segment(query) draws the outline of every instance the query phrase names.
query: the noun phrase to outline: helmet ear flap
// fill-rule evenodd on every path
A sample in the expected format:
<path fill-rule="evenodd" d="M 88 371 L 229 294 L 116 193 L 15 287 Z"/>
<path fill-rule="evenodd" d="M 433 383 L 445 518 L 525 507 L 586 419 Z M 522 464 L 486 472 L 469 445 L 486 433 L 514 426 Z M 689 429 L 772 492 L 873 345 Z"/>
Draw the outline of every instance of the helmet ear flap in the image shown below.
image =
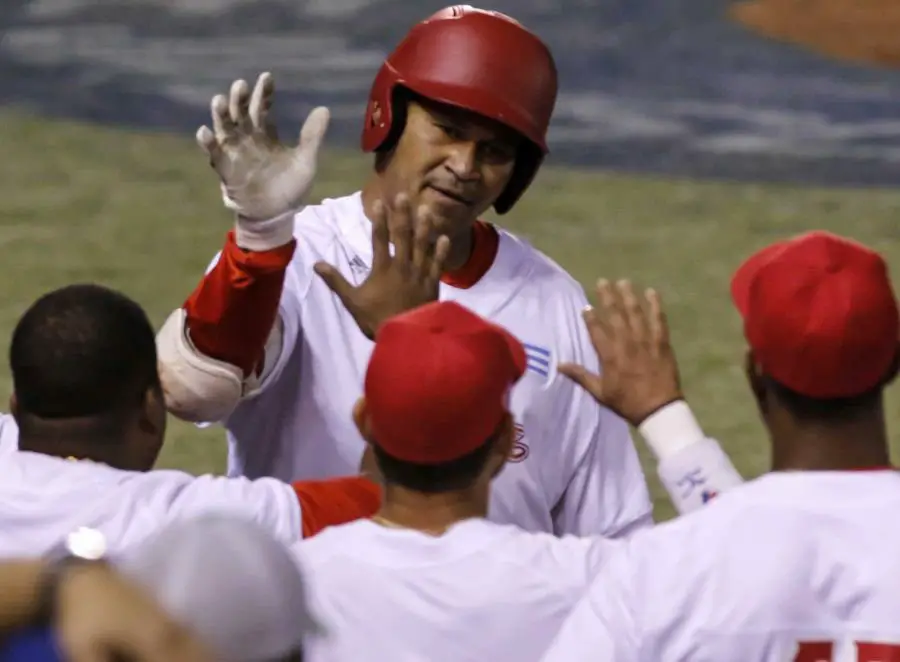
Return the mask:
<path fill-rule="evenodd" d="M 542 150 L 532 142 L 525 140 L 521 145 L 515 161 L 513 172 L 507 185 L 494 204 L 494 209 L 498 215 L 503 215 L 511 209 L 531 183 L 540 167 L 544 158 Z"/>
<path fill-rule="evenodd" d="M 399 85 L 395 85 L 392 90 L 390 95 L 391 113 L 391 124 L 385 137 L 382 141 L 375 149 L 375 153 L 382 154 L 393 150 L 400 138 L 405 128 L 407 116 L 407 109 L 409 103 L 415 96 L 407 89 Z"/>

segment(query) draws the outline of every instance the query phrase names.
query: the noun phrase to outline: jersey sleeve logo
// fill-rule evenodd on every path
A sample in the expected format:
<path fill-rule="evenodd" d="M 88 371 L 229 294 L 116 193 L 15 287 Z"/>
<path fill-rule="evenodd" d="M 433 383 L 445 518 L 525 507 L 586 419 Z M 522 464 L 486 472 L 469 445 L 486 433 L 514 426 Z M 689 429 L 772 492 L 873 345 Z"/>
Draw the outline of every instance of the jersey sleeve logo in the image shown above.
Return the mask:
<path fill-rule="evenodd" d="M 524 461 L 528 456 L 530 452 L 529 446 L 524 441 L 525 434 L 524 427 L 520 424 L 516 423 L 514 426 L 514 442 L 513 447 L 507 460 L 512 463 L 518 463 Z"/>
<path fill-rule="evenodd" d="M 523 343 L 526 355 L 526 369 L 543 377 L 548 377 L 550 370 L 550 363 L 551 353 L 549 349 L 532 344 L 527 343 Z"/>

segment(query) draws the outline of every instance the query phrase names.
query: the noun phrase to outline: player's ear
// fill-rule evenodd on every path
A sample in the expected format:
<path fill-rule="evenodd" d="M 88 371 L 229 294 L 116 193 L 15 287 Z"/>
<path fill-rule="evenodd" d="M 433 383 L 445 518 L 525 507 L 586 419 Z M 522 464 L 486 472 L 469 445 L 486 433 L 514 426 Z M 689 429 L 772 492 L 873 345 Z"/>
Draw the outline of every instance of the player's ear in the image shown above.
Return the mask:
<path fill-rule="evenodd" d="M 149 439 L 155 442 L 155 453 L 158 453 L 162 445 L 165 435 L 167 420 L 167 415 L 161 388 L 150 386 L 145 391 L 142 400 L 140 410 L 137 414 L 137 427 L 141 434 L 145 435 L 144 439 Z M 151 466 L 156 459 L 155 454 L 150 460 Z M 148 448 L 148 452 L 152 449 Z"/>
<path fill-rule="evenodd" d="M 18 423 L 19 419 L 19 415 L 17 399 L 16 394 L 13 392 L 10 397 L 9 402 L 9 410 L 14 419 Z"/>
<path fill-rule="evenodd" d="M 760 409 L 765 412 L 766 406 L 766 384 L 763 371 L 754 356 L 752 350 L 747 349 L 745 360 L 745 371 L 751 391 L 755 398 Z"/>
<path fill-rule="evenodd" d="M 360 397 L 354 405 L 352 414 L 354 422 L 362 438 L 369 443 L 372 441 L 371 428 L 369 424 L 367 408 L 365 397 Z"/>
<path fill-rule="evenodd" d="M 884 384 L 886 386 L 892 383 L 897 377 L 899 371 L 900 373 L 900 343 L 898 343 L 898 347 L 891 367 L 885 377 Z"/>
<path fill-rule="evenodd" d="M 506 412 L 500 424 L 494 444 L 494 449 L 491 456 L 492 476 L 496 476 L 504 467 L 514 448 L 515 438 L 514 420 L 510 413 Z"/>

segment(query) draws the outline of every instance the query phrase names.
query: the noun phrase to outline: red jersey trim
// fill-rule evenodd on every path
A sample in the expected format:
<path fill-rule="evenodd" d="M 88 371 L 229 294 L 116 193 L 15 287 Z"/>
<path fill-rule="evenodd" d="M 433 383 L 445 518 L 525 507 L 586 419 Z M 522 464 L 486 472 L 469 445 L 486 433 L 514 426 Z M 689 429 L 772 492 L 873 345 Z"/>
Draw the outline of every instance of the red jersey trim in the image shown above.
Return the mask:
<path fill-rule="evenodd" d="M 458 270 L 445 273 L 442 277 L 442 282 L 450 286 L 461 289 L 467 289 L 475 285 L 484 276 L 494 263 L 499 247 L 499 234 L 494 226 L 478 220 L 473 227 L 474 236 L 472 253 L 466 264 Z"/>

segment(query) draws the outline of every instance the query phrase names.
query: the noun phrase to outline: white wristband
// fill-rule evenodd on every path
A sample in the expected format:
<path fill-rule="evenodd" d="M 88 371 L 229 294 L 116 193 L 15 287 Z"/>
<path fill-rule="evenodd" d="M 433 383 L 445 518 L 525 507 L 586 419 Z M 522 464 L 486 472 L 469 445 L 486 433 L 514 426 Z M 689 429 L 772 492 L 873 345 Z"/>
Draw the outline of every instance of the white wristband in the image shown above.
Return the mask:
<path fill-rule="evenodd" d="M 688 404 L 683 400 L 678 400 L 663 407 L 650 416 L 638 427 L 638 431 L 644 439 L 656 457 L 660 461 L 677 454 L 687 447 L 702 441 L 706 438 L 704 433 Z"/>
<path fill-rule="evenodd" d="M 294 238 L 294 217 L 300 210 L 293 210 L 271 219 L 260 221 L 255 220 L 251 221 L 237 216 L 235 224 L 235 240 L 238 246 L 248 251 L 262 251 L 271 250 L 287 244 Z"/>

